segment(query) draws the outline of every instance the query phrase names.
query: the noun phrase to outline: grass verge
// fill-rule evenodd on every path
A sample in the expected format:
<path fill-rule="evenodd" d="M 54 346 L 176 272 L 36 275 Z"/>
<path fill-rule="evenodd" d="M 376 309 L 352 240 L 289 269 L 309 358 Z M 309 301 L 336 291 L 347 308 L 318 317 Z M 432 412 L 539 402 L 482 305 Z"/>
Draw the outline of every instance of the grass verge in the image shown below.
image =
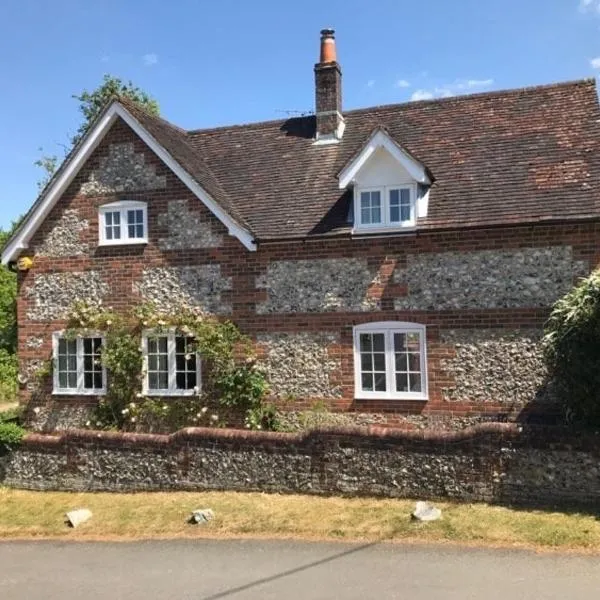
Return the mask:
<path fill-rule="evenodd" d="M 436 503 L 443 511 L 442 521 L 425 524 L 412 522 L 409 515 L 415 504 L 407 500 L 350 499 L 252 493 L 217 492 L 195 493 L 182 492 L 123 494 L 95 493 L 37 492 L 0 488 L 0 538 L 65 538 L 79 540 L 208 537 L 257 537 L 360 541 L 449 542 L 477 545 L 512 546 L 547 549 L 600 551 L 600 522 L 595 516 L 541 511 L 525 511 L 481 504 Z M 90 508 L 94 518 L 75 530 L 67 528 L 62 519 L 66 511 L 81 507 Z M 195 526 L 186 523 L 187 516 L 196 508 L 213 508 L 216 518 L 207 525 Z"/>

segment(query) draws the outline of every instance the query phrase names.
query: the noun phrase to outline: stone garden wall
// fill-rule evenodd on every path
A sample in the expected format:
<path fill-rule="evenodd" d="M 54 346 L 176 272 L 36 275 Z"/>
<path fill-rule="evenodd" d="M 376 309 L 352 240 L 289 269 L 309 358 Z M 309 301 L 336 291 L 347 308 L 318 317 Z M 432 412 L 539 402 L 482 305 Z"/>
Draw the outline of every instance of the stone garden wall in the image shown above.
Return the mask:
<path fill-rule="evenodd" d="M 290 434 L 211 429 L 186 429 L 169 436 L 71 430 L 59 436 L 28 435 L 20 448 L 0 459 L 0 480 L 12 487 L 43 490 L 139 491 L 144 490 L 232 490 L 438 499 L 449 498 L 467 501 L 485 501 L 532 505 L 578 505 L 597 506 L 600 499 L 600 442 L 596 436 L 568 435 L 559 430 L 535 428 L 522 429 L 514 424 L 482 424 L 456 432 L 410 432 L 379 427 L 353 427 L 316 430 L 301 434 Z"/>

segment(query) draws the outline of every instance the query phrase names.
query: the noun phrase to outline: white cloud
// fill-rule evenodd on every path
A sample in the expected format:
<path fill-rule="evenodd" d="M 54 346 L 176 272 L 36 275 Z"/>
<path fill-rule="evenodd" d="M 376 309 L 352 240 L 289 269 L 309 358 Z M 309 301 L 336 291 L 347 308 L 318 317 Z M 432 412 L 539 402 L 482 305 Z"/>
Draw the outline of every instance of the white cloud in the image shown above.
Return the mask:
<path fill-rule="evenodd" d="M 464 93 L 470 93 L 491 86 L 495 81 L 491 78 L 485 79 L 472 79 L 460 80 L 458 79 L 451 83 L 441 85 L 436 87 L 431 90 L 419 89 L 411 97 L 412 100 L 420 100 L 436 98 L 449 98 Z"/>
<path fill-rule="evenodd" d="M 394 85 L 394 87 L 399 88 L 406 88 L 411 87 L 411 83 L 404 79 L 399 79 Z"/>
<path fill-rule="evenodd" d="M 411 100 L 413 101 L 426 100 L 433 99 L 434 97 L 434 93 L 430 91 L 421 89 L 419 89 L 414 92 L 411 96 Z"/>
<path fill-rule="evenodd" d="M 600 13 L 600 0 L 580 0 L 579 8 L 580 12 L 586 13 L 592 11 L 596 11 L 594 12 Z"/>
<path fill-rule="evenodd" d="M 110 58 L 109 55 L 105 54 L 104 54 L 100 57 L 100 61 L 104 63 L 109 62 Z"/>
<path fill-rule="evenodd" d="M 152 66 L 158 63 L 158 55 L 154 53 L 148 53 L 144 55 L 143 55 L 142 59 L 145 66 Z"/>
<path fill-rule="evenodd" d="M 372 79 L 367 82 L 367 86 L 370 88 L 374 87 L 375 83 L 375 80 Z"/>
<path fill-rule="evenodd" d="M 591 67 L 595 69 L 600 69 L 600 57 L 597 57 L 592 59 L 591 58 L 590 63 Z"/>

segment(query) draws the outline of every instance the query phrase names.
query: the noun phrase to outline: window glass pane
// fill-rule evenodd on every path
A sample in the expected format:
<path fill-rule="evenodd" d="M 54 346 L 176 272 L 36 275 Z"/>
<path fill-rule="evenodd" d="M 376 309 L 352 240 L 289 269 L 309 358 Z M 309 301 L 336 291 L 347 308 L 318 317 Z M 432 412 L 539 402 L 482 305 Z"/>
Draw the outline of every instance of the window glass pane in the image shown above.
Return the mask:
<path fill-rule="evenodd" d="M 361 370 L 364 371 L 372 371 L 373 369 L 373 358 L 371 353 L 366 354 L 362 353 L 364 354 L 361 354 Z"/>
<path fill-rule="evenodd" d="M 149 354 L 148 357 L 148 369 L 153 371 L 157 370 L 158 366 L 158 360 L 156 355 Z"/>
<path fill-rule="evenodd" d="M 179 389 L 187 389 L 186 386 L 186 376 L 184 372 L 178 372 L 176 375 L 176 387 Z"/>
<path fill-rule="evenodd" d="M 385 337 L 383 333 L 376 333 L 378 334 L 373 334 L 373 347 L 374 351 L 376 351 L 380 352 L 385 351 Z"/>
<path fill-rule="evenodd" d="M 361 223 L 364 224 L 370 224 L 371 222 L 371 216 L 370 209 L 368 208 L 362 208 L 361 211 Z"/>
<path fill-rule="evenodd" d="M 136 228 L 136 237 L 139 238 L 143 238 L 144 236 L 144 234 L 143 225 L 137 225 Z"/>
<path fill-rule="evenodd" d="M 165 354 L 159 354 L 158 357 L 158 369 L 161 371 L 167 371 L 168 369 L 168 356 Z"/>
<path fill-rule="evenodd" d="M 136 223 L 138 224 L 142 224 L 143 222 L 143 210 L 139 209 L 137 210 L 136 211 Z"/>
<path fill-rule="evenodd" d="M 361 223 L 364 224 L 377 224 L 382 222 L 381 211 L 381 193 L 378 191 L 366 191 L 360 193 Z"/>
<path fill-rule="evenodd" d="M 129 225 L 128 228 L 128 237 L 130 238 L 134 238 L 136 237 L 135 232 L 136 234 L 136 229 L 134 225 Z"/>
<path fill-rule="evenodd" d="M 158 389 L 158 376 L 156 372 L 149 372 L 148 375 L 148 386 L 150 390 Z"/>
<path fill-rule="evenodd" d="M 147 343 L 148 354 L 149 353 L 156 353 L 157 351 L 157 342 L 156 338 L 148 338 Z"/>
<path fill-rule="evenodd" d="M 404 351 L 407 349 L 406 346 L 406 334 L 400 333 L 395 333 L 394 336 L 394 347 L 396 352 L 400 351 Z"/>
<path fill-rule="evenodd" d="M 407 336 L 407 349 L 414 351 L 420 351 L 420 333 L 408 333 Z"/>
<path fill-rule="evenodd" d="M 58 367 L 59 371 L 66 371 L 67 367 L 67 357 L 63 355 L 59 355 L 58 360 Z"/>
<path fill-rule="evenodd" d="M 373 384 L 373 374 L 369 373 L 363 373 L 361 377 L 362 389 L 364 391 L 374 391 Z"/>
<path fill-rule="evenodd" d="M 168 389 L 168 374 L 166 373 L 160 372 L 158 376 L 159 386 L 160 389 Z"/>
<path fill-rule="evenodd" d="M 164 353 L 168 352 L 167 351 L 167 345 L 168 341 L 167 337 L 160 337 L 162 338 L 158 338 L 158 348 L 159 352 Z"/>
<path fill-rule="evenodd" d="M 93 338 L 84 338 L 83 341 L 83 352 L 86 354 L 91 354 L 92 352 L 93 342 Z"/>
<path fill-rule="evenodd" d="M 106 213 L 105 216 L 105 223 L 107 226 L 111 226 L 113 222 L 112 216 L 113 217 L 112 213 Z"/>
<path fill-rule="evenodd" d="M 421 382 L 421 375 L 419 374 L 411 373 L 409 377 L 410 377 L 410 391 L 416 392 L 420 392 L 422 391 Z"/>
<path fill-rule="evenodd" d="M 385 366 L 385 354 L 383 353 L 377 353 L 373 355 L 374 363 L 374 370 L 377 371 L 385 371 L 386 367 Z"/>
<path fill-rule="evenodd" d="M 113 215 L 113 224 L 116 225 L 120 225 L 120 212 L 114 212 Z"/>
<path fill-rule="evenodd" d="M 420 370 L 420 355 L 417 353 L 412 353 L 408 354 L 408 370 L 414 372 L 419 372 Z"/>
<path fill-rule="evenodd" d="M 117 226 L 113 227 L 113 235 L 114 239 L 120 239 L 121 237 L 121 230 L 120 226 Z"/>
<path fill-rule="evenodd" d="M 407 355 L 404 353 L 396 353 L 395 358 L 395 367 L 396 371 L 403 371 L 403 372 L 407 371 Z"/>
<path fill-rule="evenodd" d="M 400 221 L 400 208 L 397 206 L 390 206 L 390 222 L 395 223 L 396 223 Z"/>
<path fill-rule="evenodd" d="M 186 347 L 186 340 L 185 338 L 181 336 L 177 336 L 175 339 L 176 352 L 179 353 L 185 353 Z"/>
<path fill-rule="evenodd" d="M 112 228 L 107 227 L 105 232 L 105 236 L 107 240 L 111 240 L 113 239 L 112 232 Z"/>
<path fill-rule="evenodd" d="M 94 387 L 95 389 L 99 389 L 103 388 L 103 376 L 102 372 L 95 372 L 93 376 L 94 378 Z"/>
<path fill-rule="evenodd" d="M 380 391 L 385 392 L 386 390 L 386 374 L 384 373 L 376 373 L 375 376 L 375 391 Z"/>
<path fill-rule="evenodd" d="M 396 391 L 401 392 L 409 392 L 408 385 L 408 375 L 404 373 L 397 373 L 396 376 Z"/>
<path fill-rule="evenodd" d="M 67 376 L 68 388 L 77 388 L 77 373 L 75 372 L 68 372 Z"/>
<path fill-rule="evenodd" d="M 85 355 L 84 358 L 84 371 L 92 371 L 93 369 L 93 357 L 90 355 Z"/>
<path fill-rule="evenodd" d="M 76 371 L 77 369 L 77 359 L 76 355 L 69 354 L 67 357 L 67 369 L 70 371 Z"/>
<path fill-rule="evenodd" d="M 93 383 L 94 379 L 92 373 L 84 373 L 84 388 L 87 389 L 93 389 Z"/>
<path fill-rule="evenodd" d="M 189 371 L 186 376 L 187 378 L 186 385 L 186 389 L 193 389 L 197 384 L 197 374 L 195 370 L 191 371 Z"/>
<path fill-rule="evenodd" d="M 372 349 L 372 345 L 371 334 L 360 334 L 360 351 L 363 352 L 370 352 Z"/>
<path fill-rule="evenodd" d="M 65 372 L 59 372 L 58 378 L 59 382 L 59 387 L 62 388 L 66 388 L 67 386 L 67 373 Z"/>

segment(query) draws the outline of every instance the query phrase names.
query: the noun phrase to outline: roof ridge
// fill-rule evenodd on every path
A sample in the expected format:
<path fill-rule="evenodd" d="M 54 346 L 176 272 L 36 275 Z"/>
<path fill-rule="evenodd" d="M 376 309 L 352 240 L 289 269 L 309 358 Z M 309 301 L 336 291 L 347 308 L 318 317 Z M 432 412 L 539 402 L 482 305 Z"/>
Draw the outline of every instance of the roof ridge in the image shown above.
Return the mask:
<path fill-rule="evenodd" d="M 402 106 L 406 106 L 443 103 L 462 102 L 474 98 L 496 97 L 509 95 L 521 92 L 531 93 L 535 91 L 556 88 L 566 88 L 578 86 L 595 86 L 596 82 L 594 77 L 584 78 L 546 84 L 542 84 L 481 92 L 476 92 L 444 98 L 435 98 L 424 100 L 399 102 L 356 108 L 344 111 L 345 116 L 378 110 L 396 108 Z M 216 132 L 227 130 L 252 129 L 286 122 L 292 119 L 298 119 L 315 117 L 313 112 L 302 116 L 292 117 L 284 119 L 274 119 L 242 123 L 237 123 L 212 127 L 191 129 L 186 131 L 187 135 L 192 135 Z"/>

